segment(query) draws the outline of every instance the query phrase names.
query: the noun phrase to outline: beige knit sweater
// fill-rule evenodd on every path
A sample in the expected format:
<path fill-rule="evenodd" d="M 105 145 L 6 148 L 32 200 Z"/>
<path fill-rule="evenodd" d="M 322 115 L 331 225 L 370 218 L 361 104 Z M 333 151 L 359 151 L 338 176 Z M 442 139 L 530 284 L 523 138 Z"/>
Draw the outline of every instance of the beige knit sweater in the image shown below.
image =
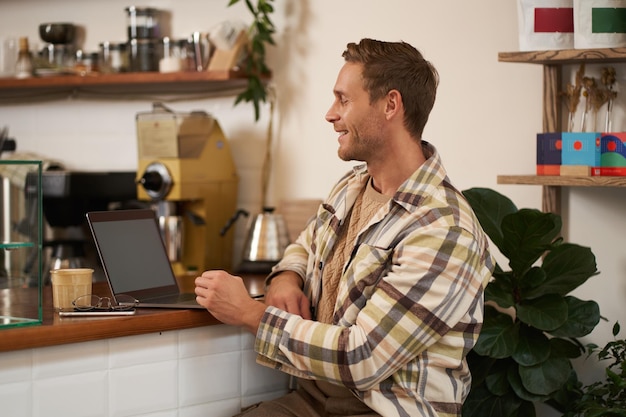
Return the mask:
<path fill-rule="evenodd" d="M 374 189 L 370 180 L 362 193 L 358 197 L 352 209 L 339 233 L 337 242 L 334 248 L 331 256 L 324 269 L 324 276 L 322 280 L 322 292 L 317 310 L 317 320 L 323 323 L 332 324 L 337 294 L 337 289 L 342 275 L 343 269 L 350 255 L 351 250 L 358 234 L 380 208 L 389 201 L 390 197 L 382 194 L 378 192 Z"/>

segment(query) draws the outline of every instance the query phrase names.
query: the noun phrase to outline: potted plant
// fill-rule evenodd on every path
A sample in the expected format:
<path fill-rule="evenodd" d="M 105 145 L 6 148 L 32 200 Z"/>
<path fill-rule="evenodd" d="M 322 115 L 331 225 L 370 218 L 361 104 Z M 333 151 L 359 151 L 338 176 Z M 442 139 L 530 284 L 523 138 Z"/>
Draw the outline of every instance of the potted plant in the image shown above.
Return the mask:
<path fill-rule="evenodd" d="M 606 380 L 598 381 L 582 388 L 577 387 L 575 391 L 579 397 L 570 411 L 563 415 L 567 417 L 626 417 L 626 339 L 615 339 L 607 343 L 601 350 L 596 344 L 588 344 L 588 356 L 595 355 L 599 361 L 611 361 L 605 369 Z M 614 323 L 613 332 L 614 339 L 618 334 L 620 329 L 619 323 Z"/>
<path fill-rule="evenodd" d="M 472 375 L 472 389 L 463 407 L 463 417 L 535 417 L 535 403 L 543 402 L 562 412 L 567 411 L 572 393 L 568 388 L 578 380 L 570 362 L 584 353 L 585 348 L 577 339 L 590 333 L 600 320 L 598 303 L 579 299 L 569 293 L 598 273 L 595 257 L 589 248 L 564 242 L 560 235 L 562 224 L 560 216 L 533 209 L 518 209 L 511 200 L 493 190 L 484 188 L 473 188 L 463 192 L 492 242 L 508 260 L 508 270 L 496 264 L 492 279 L 485 289 L 485 305 L 484 323 L 475 347 L 468 355 L 468 362 Z"/>
<path fill-rule="evenodd" d="M 249 42 L 247 46 L 247 51 L 244 70 L 248 80 L 247 88 L 235 98 L 235 106 L 242 101 L 254 103 L 255 121 L 258 121 L 260 114 L 260 103 L 267 101 L 267 89 L 262 77 L 268 75 L 270 71 L 266 64 L 266 44 L 276 45 L 272 36 L 275 32 L 275 27 L 270 18 L 270 14 L 274 11 L 272 4 L 273 0 L 257 0 L 255 5 L 252 0 L 244 0 L 248 9 L 253 16 L 253 21 L 248 30 L 248 36 Z M 229 0 L 228 7 L 240 2 L 240 0 Z"/>

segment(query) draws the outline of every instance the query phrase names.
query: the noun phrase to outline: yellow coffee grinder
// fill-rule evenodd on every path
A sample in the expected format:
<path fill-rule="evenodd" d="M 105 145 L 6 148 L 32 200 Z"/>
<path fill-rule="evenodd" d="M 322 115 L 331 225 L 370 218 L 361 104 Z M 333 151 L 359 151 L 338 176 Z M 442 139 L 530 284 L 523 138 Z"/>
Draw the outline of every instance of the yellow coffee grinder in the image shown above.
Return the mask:
<path fill-rule="evenodd" d="M 231 269 L 234 236 L 232 229 L 223 233 L 222 228 L 236 211 L 238 186 L 239 181 L 229 144 L 217 120 L 205 112 L 177 113 L 156 102 L 151 112 L 138 113 L 136 117 L 138 148 L 137 193 L 139 200 L 150 200 L 158 217 L 164 242 L 174 271 L 177 277 L 199 273 L 209 269 Z"/>

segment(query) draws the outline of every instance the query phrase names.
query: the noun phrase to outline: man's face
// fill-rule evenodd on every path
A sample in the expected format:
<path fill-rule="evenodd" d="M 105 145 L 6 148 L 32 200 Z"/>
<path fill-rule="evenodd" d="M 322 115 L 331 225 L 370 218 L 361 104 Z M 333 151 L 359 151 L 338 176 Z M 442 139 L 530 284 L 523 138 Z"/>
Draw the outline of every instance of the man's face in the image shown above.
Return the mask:
<path fill-rule="evenodd" d="M 339 133 L 339 143 L 338 156 L 345 161 L 354 160 L 367 162 L 378 154 L 378 149 L 383 146 L 384 99 L 370 104 L 369 93 L 363 88 L 362 71 L 362 64 L 352 63 L 345 63 L 340 71 L 333 91 L 335 98 L 333 103 L 326 115 L 326 120 L 333 124 L 335 131 Z"/>

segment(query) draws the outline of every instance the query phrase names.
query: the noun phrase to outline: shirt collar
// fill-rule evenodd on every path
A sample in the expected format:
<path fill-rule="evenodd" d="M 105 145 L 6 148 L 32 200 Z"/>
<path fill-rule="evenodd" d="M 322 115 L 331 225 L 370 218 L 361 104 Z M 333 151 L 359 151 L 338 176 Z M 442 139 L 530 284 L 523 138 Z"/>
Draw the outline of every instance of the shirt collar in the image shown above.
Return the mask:
<path fill-rule="evenodd" d="M 426 161 L 399 187 L 394 196 L 393 200 L 408 210 L 411 210 L 420 205 L 421 201 L 432 193 L 435 188 L 445 181 L 448 181 L 447 174 L 437 150 L 433 145 L 426 141 L 422 140 L 422 148 Z M 361 164 L 353 167 L 353 173 L 359 181 L 365 181 L 369 179 L 369 175 L 366 164 Z"/>

